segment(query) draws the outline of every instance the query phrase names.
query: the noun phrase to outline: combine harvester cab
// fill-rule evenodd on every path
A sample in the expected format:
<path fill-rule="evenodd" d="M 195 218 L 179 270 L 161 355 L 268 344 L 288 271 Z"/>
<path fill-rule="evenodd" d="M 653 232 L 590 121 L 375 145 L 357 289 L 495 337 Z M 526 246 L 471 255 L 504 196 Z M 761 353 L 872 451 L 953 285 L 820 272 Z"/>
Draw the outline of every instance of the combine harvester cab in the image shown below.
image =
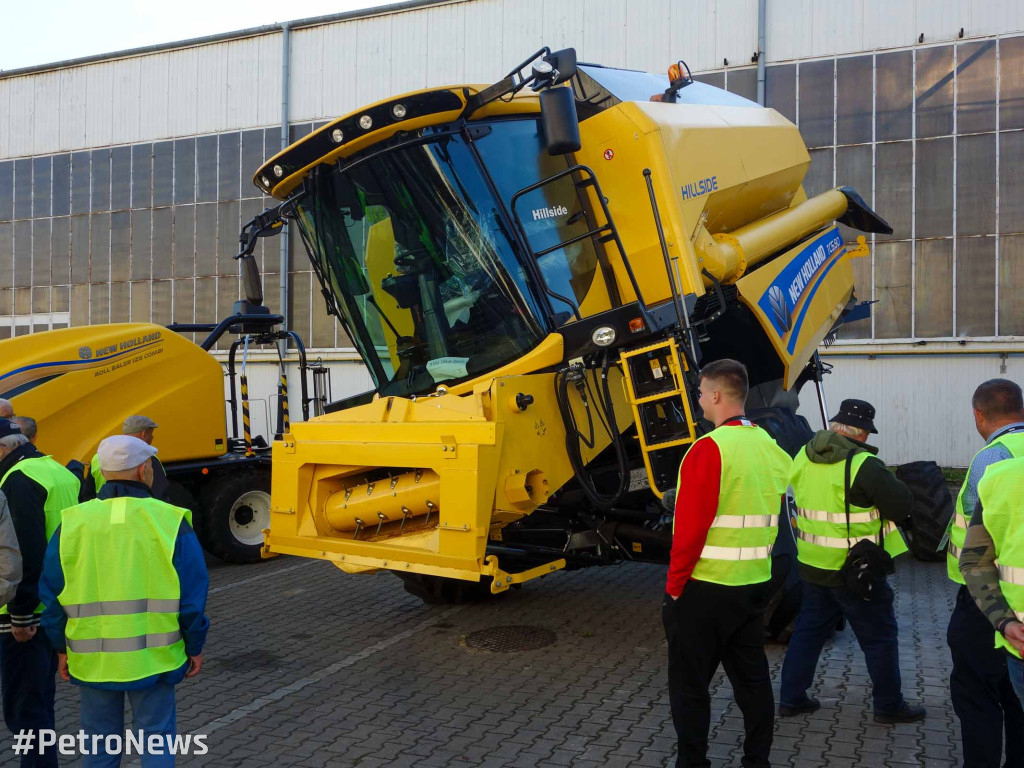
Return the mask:
<path fill-rule="evenodd" d="M 731 356 L 747 363 L 753 388 L 749 412 L 794 451 L 809 429 L 795 414 L 798 388 L 821 377 L 815 349 L 842 322 L 867 310 L 855 298 L 850 259 L 868 253 L 863 241 L 844 245 L 837 221 L 867 232 L 889 230 L 851 189 L 835 189 L 808 200 L 801 185 L 810 160 L 796 127 L 774 111 L 692 80 L 680 64 L 667 77 L 576 63 L 574 52 L 541 50 L 492 87 L 460 86 L 404 94 L 335 120 L 270 160 L 255 175 L 256 186 L 284 202 L 275 210 L 298 226 L 332 312 L 339 318 L 374 378 L 374 390 L 329 406 L 325 415 L 297 425 L 275 445 L 271 525 L 264 551 L 327 559 L 349 572 L 391 569 L 424 599 L 459 599 L 482 591 L 495 593 L 554 570 L 630 560 L 667 562 L 672 519 L 657 499 L 674 489 L 679 463 L 688 446 L 705 431 L 696 412 L 696 369 L 712 360 Z"/>

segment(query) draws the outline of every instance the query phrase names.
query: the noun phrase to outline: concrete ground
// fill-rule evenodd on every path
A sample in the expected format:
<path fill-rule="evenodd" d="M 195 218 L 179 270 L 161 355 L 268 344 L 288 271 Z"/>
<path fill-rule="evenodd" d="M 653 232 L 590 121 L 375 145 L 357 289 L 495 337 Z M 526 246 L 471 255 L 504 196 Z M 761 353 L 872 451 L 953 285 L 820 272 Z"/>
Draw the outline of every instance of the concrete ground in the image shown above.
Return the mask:
<path fill-rule="evenodd" d="M 251 566 L 212 565 L 209 609 L 212 625 L 201 675 L 177 688 L 179 731 L 207 734 L 208 755 L 179 757 L 177 765 L 242 766 L 599 766 L 673 766 L 676 742 L 667 703 L 665 644 L 659 616 L 666 568 L 638 564 L 552 575 L 490 602 L 466 606 L 427 606 L 408 594 L 390 573 L 350 577 L 324 562 L 284 558 Z M 948 700 L 949 655 L 944 636 L 954 592 L 941 563 L 923 564 L 903 557 L 895 577 L 904 693 L 928 705 L 928 720 L 914 725 L 880 726 L 871 721 L 869 682 L 863 659 L 849 631 L 838 634 L 823 654 L 816 693 L 825 705 L 815 714 L 776 722 L 774 766 L 952 766 L 960 764 L 959 727 Z M 714 688 L 711 755 L 715 765 L 738 765 L 743 725 L 727 682 L 719 676 Z M 474 631 L 503 626 L 533 626 L 554 632 L 555 643 L 540 650 L 498 653 L 472 648 Z M 78 732 L 78 694 L 73 686 L 58 681 L 57 724 L 60 733 Z M 16 765 L 11 735 L 4 729 L 0 743 L 0 765 Z M 785 647 L 768 646 L 776 686 Z M 76 758 L 63 757 L 61 765 L 77 764 Z"/>

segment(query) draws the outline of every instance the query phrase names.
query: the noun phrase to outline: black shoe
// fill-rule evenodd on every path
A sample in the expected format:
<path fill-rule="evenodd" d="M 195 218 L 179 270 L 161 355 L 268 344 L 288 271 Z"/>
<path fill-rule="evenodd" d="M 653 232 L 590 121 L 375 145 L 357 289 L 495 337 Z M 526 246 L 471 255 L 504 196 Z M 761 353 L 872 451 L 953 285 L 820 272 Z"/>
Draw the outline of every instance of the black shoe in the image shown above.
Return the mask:
<path fill-rule="evenodd" d="M 926 718 L 926 708 L 920 705 L 916 705 L 904 702 L 899 710 L 888 713 L 884 713 L 874 712 L 874 721 L 877 723 L 885 724 L 908 723 L 921 721 Z"/>
<path fill-rule="evenodd" d="M 791 717 L 802 714 L 809 713 L 816 711 L 821 707 L 820 701 L 815 698 L 809 698 L 803 703 L 796 705 L 791 705 L 779 704 L 778 713 L 780 717 Z"/>

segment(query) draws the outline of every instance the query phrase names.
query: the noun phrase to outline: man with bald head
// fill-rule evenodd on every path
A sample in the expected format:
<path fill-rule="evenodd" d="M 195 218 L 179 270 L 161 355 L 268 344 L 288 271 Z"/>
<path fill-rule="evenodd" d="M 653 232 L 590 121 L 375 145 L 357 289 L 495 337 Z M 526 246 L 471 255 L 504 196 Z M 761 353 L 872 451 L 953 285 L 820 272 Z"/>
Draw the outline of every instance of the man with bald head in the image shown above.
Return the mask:
<path fill-rule="evenodd" d="M 14 411 L 12 403 L 6 399 L 0 398 L 0 418 L 9 419 L 14 416 Z"/>

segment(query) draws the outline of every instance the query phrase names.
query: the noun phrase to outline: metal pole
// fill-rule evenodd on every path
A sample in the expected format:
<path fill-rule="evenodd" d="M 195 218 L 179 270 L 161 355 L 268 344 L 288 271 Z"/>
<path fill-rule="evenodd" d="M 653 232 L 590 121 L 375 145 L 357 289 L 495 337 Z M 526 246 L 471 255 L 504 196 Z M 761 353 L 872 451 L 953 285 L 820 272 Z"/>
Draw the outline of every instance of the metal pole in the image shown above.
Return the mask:
<path fill-rule="evenodd" d="M 282 95 L 281 108 L 281 121 L 280 150 L 285 149 L 289 144 L 289 78 L 290 42 L 290 27 L 288 23 L 282 23 L 282 52 L 281 91 Z M 286 221 L 280 234 L 280 275 L 279 312 L 284 318 L 281 330 L 287 330 L 290 325 L 290 314 L 288 306 L 289 288 L 290 255 L 289 242 L 289 227 Z M 282 340 L 280 344 L 283 356 L 287 349 L 287 340 Z"/>
<path fill-rule="evenodd" d="M 765 54 L 766 40 L 766 10 L 767 0 L 759 0 L 758 5 L 758 46 L 757 69 L 757 102 L 763 106 L 766 104 L 765 97 L 765 88 L 766 66 Z"/>
<path fill-rule="evenodd" d="M 815 376 L 815 382 L 819 406 L 823 424 L 823 429 L 829 429 L 829 421 L 827 405 L 822 380 L 822 371 L 820 357 L 817 351 L 814 354 Z"/>

